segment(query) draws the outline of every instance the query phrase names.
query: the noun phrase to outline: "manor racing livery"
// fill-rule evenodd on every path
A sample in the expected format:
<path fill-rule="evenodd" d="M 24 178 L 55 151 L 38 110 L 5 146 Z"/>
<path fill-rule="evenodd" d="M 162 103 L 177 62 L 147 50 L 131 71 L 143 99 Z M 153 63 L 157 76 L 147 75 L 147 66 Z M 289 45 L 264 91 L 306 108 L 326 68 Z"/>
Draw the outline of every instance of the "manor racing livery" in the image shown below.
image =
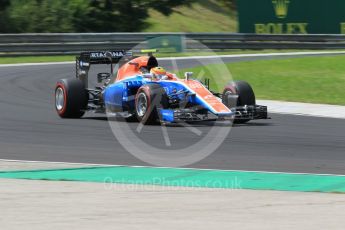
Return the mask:
<path fill-rule="evenodd" d="M 76 78 L 58 80 L 55 89 L 55 107 L 59 116 L 63 118 L 81 118 L 86 111 L 111 114 L 130 120 L 136 120 L 145 124 L 160 122 L 166 123 L 181 122 L 190 122 L 210 120 L 233 120 L 239 123 L 243 123 L 255 119 L 267 119 L 267 106 L 256 105 L 254 92 L 248 83 L 241 81 L 235 81 L 228 84 L 221 93 L 212 92 L 209 88 L 209 80 L 205 79 L 205 83 L 192 79 L 192 73 L 186 72 L 184 78 L 178 78 L 175 74 L 167 72 L 164 68 L 159 66 L 156 58 L 152 54 L 151 50 L 147 56 L 133 56 L 132 52 L 127 52 L 123 50 L 104 52 L 85 52 L 76 58 Z M 110 64 L 110 72 L 97 73 L 97 81 L 100 86 L 88 89 L 89 68 L 95 64 Z M 114 64 L 118 64 L 118 68 L 115 72 Z"/>

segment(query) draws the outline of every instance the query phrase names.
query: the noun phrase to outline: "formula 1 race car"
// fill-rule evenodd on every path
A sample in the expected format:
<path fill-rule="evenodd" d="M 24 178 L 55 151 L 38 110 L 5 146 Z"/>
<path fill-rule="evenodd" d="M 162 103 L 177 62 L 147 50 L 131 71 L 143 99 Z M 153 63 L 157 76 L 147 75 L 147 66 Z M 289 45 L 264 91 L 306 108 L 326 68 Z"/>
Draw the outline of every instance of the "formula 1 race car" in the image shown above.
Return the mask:
<path fill-rule="evenodd" d="M 158 61 L 149 50 L 147 56 L 134 56 L 132 52 L 121 50 L 116 51 L 98 52 L 85 52 L 76 58 L 76 78 L 59 80 L 56 85 L 55 92 L 55 107 L 59 116 L 63 118 L 81 118 L 87 110 L 99 113 L 109 113 L 131 120 L 137 120 L 145 124 L 159 122 L 168 123 L 185 121 L 189 122 L 211 120 L 233 120 L 239 123 L 243 123 L 255 119 L 267 119 L 267 106 L 256 105 L 255 95 L 250 85 L 243 81 L 235 81 L 228 84 L 221 93 L 212 92 L 209 88 L 209 79 L 204 83 L 192 79 L 192 72 L 186 72 L 184 78 L 180 79 L 174 74 L 165 71 L 163 67 L 158 67 Z M 88 88 L 88 77 L 90 66 L 97 64 L 110 64 L 110 72 L 102 72 L 97 74 L 97 81 L 100 85 L 93 88 Z M 117 71 L 113 71 L 115 63 L 118 67 Z"/>

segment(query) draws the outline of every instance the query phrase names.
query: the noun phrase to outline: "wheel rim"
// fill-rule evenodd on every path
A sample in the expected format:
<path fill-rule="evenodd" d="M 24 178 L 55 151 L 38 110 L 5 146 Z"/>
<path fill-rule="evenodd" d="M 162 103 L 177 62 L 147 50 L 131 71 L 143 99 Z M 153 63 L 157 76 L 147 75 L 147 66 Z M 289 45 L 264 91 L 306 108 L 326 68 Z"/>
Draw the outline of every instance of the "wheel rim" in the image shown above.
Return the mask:
<path fill-rule="evenodd" d="M 147 110 L 148 105 L 147 104 L 147 100 L 146 96 L 143 92 L 138 95 L 137 103 L 136 107 L 137 113 L 140 117 L 143 117 L 145 114 Z"/>
<path fill-rule="evenodd" d="M 60 111 L 64 108 L 64 105 L 65 101 L 64 92 L 62 88 L 60 87 L 58 87 L 56 91 L 55 97 L 55 101 L 56 109 Z"/>

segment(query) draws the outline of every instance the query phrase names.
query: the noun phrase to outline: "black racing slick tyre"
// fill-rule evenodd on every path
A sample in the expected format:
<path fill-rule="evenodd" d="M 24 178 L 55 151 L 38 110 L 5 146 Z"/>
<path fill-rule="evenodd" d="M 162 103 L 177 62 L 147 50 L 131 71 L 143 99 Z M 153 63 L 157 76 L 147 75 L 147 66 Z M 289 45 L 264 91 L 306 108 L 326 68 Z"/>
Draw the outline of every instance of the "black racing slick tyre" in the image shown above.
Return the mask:
<path fill-rule="evenodd" d="M 223 96 L 222 100 L 225 105 L 230 108 L 236 107 L 237 106 L 256 105 L 256 101 L 254 92 L 252 88 L 247 82 L 243 81 L 236 81 L 232 82 L 226 86 L 223 92 Z M 245 123 L 249 121 L 249 119 L 235 119 L 235 123 Z M 230 97 L 233 96 L 235 97 Z"/>
<path fill-rule="evenodd" d="M 82 81 L 78 79 L 62 79 L 57 82 L 55 89 L 55 108 L 58 114 L 62 118 L 79 118 L 83 116 L 87 107 L 88 101 L 88 94 L 86 90 Z"/>
<path fill-rule="evenodd" d="M 156 124 L 159 120 L 159 110 L 160 108 L 164 109 L 168 107 L 169 100 L 167 95 L 164 89 L 160 85 L 156 84 L 146 84 L 139 88 L 136 95 L 135 100 L 135 113 L 138 121 L 144 124 Z"/>

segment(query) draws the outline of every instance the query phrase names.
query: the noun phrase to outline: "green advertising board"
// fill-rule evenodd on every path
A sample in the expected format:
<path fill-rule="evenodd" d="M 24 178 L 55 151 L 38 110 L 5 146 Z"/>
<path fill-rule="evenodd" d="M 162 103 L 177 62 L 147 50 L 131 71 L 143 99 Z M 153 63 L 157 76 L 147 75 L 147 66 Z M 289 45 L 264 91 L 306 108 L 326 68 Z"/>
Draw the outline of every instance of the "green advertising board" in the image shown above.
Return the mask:
<path fill-rule="evenodd" d="M 345 34 L 345 0 L 237 0 L 239 23 L 239 33 L 245 33 L 270 34 Z"/>

